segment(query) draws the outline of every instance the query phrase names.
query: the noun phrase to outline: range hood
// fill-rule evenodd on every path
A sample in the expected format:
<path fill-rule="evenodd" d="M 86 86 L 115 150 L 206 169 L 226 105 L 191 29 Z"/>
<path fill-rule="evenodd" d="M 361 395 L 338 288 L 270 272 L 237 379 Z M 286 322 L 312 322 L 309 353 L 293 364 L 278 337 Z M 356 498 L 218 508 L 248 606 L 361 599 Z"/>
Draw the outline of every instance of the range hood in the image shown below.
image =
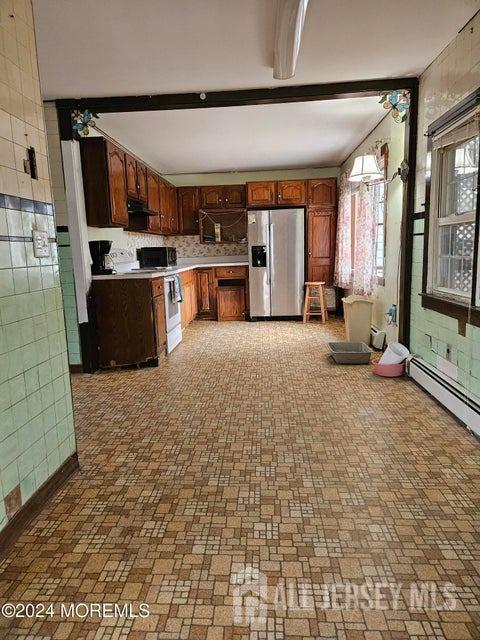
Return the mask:
<path fill-rule="evenodd" d="M 128 214 L 135 216 L 155 216 L 159 213 L 154 212 L 147 208 L 147 206 L 141 202 L 129 199 L 127 203 Z"/>

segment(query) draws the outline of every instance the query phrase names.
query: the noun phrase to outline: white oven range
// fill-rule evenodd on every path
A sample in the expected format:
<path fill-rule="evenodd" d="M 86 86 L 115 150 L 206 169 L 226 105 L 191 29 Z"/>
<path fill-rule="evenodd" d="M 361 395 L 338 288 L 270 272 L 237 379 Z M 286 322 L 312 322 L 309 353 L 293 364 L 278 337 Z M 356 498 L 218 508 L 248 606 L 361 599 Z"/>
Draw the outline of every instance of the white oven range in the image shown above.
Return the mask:
<path fill-rule="evenodd" d="M 167 353 L 171 353 L 176 346 L 181 342 L 182 338 L 181 315 L 181 304 L 178 302 L 173 300 L 170 289 L 170 283 L 174 281 L 174 277 L 165 277 L 164 280 L 165 317 L 166 321 L 167 345 Z"/>

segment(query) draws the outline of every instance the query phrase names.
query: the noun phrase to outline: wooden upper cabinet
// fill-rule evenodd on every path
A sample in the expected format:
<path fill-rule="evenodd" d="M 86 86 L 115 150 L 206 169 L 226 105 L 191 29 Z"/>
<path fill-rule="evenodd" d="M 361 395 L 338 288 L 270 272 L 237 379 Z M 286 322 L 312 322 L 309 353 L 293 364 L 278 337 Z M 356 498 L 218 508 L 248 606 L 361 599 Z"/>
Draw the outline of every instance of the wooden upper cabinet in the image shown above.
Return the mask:
<path fill-rule="evenodd" d="M 308 204 L 314 206 L 331 207 L 335 207 L 336 203 L 336 178 L 326 178 L 324 179 L 312 179 L 308 181 Z"/>
<path fill-rule="evenodd" d="M 128 154 L 125 154 L 126 173 L 127 193 L 129 197 L 147 204 L 147 167 L 132 156 Z"/>
<path fill-rule="evenodd" d="M 278 194 L 277 199 L 278 205 L 306 205 L 307 188 L 306 181 L 300 180 L 287 180 L 285 181 L 279 181 L 277 186 L 278 190 Z"/>
<path fill-rule="evenodd" d="M 167 182 L 163 178 L 159 178 L 159 202 L 160 220 L 160 224 L 161 232 L 165 233 L 169 231 L 169 215 L 170 209 L 168 186 Z"/>
<path fill-rule="evenodd" d="M 137 161 L 137 176 L 138 194 L 138 198 L 141 202 L 148 203 L 147 184 L 147 175 L 148 171 L 145 165 Z"/>
<path fill-rule="evenodd" d="M 147 170 L 147 203 L 148 209 L 154 212 L 159 213 L 160 209 L 160 205 L 159 182 L 158 177 L 153 171 Z"/>
<path fill-rule="evenodd" d="M 277 183 L 274 181 L 261 181 L 259 182 L 251 182 L 247 183 L 247 205 L 254 207 L 276 205 L 277 201 Z"/>
<path fill-rule="evenodd" d="M 336 214 L 335 210 L 331 208 L 309 207 L 307 215 L 307 275 L 309 281 L 324 281 L 328 287 L 333 284 L 335 252 L 336 218 Z"/>
<path fill-rule="evenodd" d="M 241 208 L 245 207 L 246 202 L 245 193 L 245 185 L 229 185 L 224 187 L 223 192 L 223 200 L 225 208 Z"/>
<path fill-rule="evenodd" d="M 177 200 L 179 224 L 179 229 L 181 233 L 186 235 L 188 234 L 195 235 L 199 233 L 199 197 L 200 195 L 198 187 L 179 187 L 177 190 Z"/>
<path fill-rule="evenodd" d="M 176 187 L 173 185 L 169 185 L 169 191 L 170 213 L 170 234 L 177 234 L 179 231 L 179 223 L 177 203 L 176 192 Z"/>
<path fill-rule="evenodd" d="M 147 206 L 149 210 L 156 213 L 156 216 L 148 216 L 148 230 L 158 234 L 161 229 L 159 211 L 160 213 L 160 204 L 159 183 L 158 176 L 153 171 L 147 170 L 146 180 L 147 198 Z"/>
<path fill-rule="evenodd" d="M 208 209 L 216 209 L 225 207 L 223 202 L 224 196 L 224 186 L 206 186 L 201 188 L 201 207 Z"/>
<path fill-rule="evenodd" d="M 161 233 L 168 235 L 178 233 L 178 218 L 176 196 L 176 187 L 162 178 L 159 178 L 160 192 L 160 211 Z"/>
<path fill-rule="evenodd" d="M 125 153 L 126 172 L 127 192 L 129 197 L 136 199 L 138 195 L 137 168 L 137 163 L 135 158 Z"/>
<path fill-rule="evenodd" d="M 125 163 L 125 153 L 120 149 L 111 143 L 107 141 L 106 147 L 108 174 L 108 178 L 110 197 L 110 210 L 112 223 L 122 226 L 128 226 L 127 193 Z"/>
<path fill-rule="evenodd" d="M 209 186 L 201 187 L 201 207 L 206 209 L 235 208 L 241 208 L 245 207 L 245 185 L 216 185 L 214 186 Z"/>

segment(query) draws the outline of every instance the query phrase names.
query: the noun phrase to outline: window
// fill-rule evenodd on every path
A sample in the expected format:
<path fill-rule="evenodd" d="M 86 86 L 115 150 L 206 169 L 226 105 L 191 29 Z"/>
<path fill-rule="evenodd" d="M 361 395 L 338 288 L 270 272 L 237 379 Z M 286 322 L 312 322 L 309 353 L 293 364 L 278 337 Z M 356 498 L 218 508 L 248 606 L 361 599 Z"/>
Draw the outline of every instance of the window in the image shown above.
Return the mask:
<path fill-rule="evenodd" d="M 385 236 L 386 214 L 387 185 L 386 181 L 378 181 L 371 185 L 371 193 L 375 217 L 375 270 L 378 284 L 384 285 L 385 269 Z M 386 178 L 387 172 L 388 144 L 382 146 L 378 163 Z"/>
<path fill-rule="evenodd" d="M 432 138 L 432 159 L 429 254 L 429 291 L 435 295 L 453 299 L 465 303 L 472 302 L 473 271 L 475 247 L 475 223 L 476 219 L 479 163 L 479 122 L 477 112 L 471 112 L 454 125 Z"/>

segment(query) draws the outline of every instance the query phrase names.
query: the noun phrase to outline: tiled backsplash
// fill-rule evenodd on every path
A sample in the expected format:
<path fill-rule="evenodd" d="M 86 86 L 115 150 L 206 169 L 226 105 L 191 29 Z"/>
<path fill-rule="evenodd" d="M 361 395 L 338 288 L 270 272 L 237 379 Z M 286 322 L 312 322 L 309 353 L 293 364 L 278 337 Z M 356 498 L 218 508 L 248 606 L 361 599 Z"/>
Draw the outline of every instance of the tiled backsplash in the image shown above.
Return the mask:
<path fill-rule="evenodd" d="M 177 253 L 178 257 L 199 257 L 224 256 L 243 255 L 247 253 L 247 247 L 246 243 L 226 243 L 204 244 L 200 243 L 199 236 L 167 236 L 164 240 L 165 246 L 173 246 L 177 248 Z"/>
<path fill-rule="evenodd" d="M 31 0 L 0 0 L 0 69 L 7 71 L 0 75 L 0 192 L 6 196 L 0 195 L 0 531 L 18 510 L 76 449 L 75 440 L 62 299 L 49 175 L 48 170 L 44 118 L 38 75 Z M 32 230 L 34 225 L 50 235 L 50 257 L 36 259 L 33 253 Z M 35 180 L 25 173 L 23 163 L 29 146 L 35 147 L 39 178 Z"/>
<path fill-rule="evenodd" d="M 224 255 L 242 255 L 246 253 L 246 245 L 241 243 L 232 243 L 204 244 L 200 243 L 199 236 L 157 236 L 157 235 L 128 232 L 121 229 L 111 229 L 88 227 L 88 234 L 89 240 L 98 240 L 100 239 L 111 240 L 113 248 L 125 248 L 134 251 L 139 247 L 150 246 L 173 246 L 177 248 L 177 253 L 178 257 L 204 257 Z"/>

